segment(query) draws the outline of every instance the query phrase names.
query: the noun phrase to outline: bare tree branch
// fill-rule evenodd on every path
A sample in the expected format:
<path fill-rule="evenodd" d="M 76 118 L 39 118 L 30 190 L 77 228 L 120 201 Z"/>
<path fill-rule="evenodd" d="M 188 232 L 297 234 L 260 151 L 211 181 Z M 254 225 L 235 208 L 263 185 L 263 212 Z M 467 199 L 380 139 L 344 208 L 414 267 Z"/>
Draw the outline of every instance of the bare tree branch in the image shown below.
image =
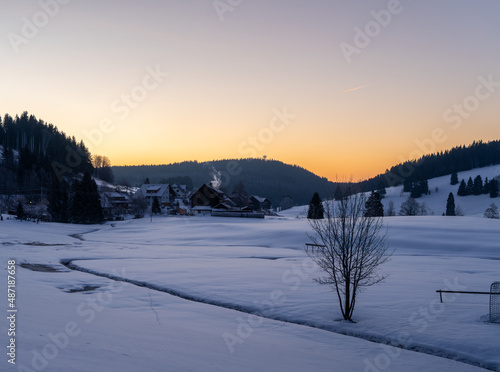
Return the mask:
<path fill-rule="evenodd" d="M 388 246 L 386 242 L 387 232 L 381 217 L 364 217 L 366 196 L 362 193 L 354 193 L 352 189 L 346 189 L 339 200 L 331 200 L 325 203 L 325 219 L 312 219 L 308 221 L 315 233 L 307 235 L 316 245 L 310 246 L 306 245 L 305 251 L 314 262 L 324 271 L 324 275 L 314 280 L 320 284 L 332 286 L 337 294 L 342 314 L 345 320 L 352 320 L 352 316 L 356 302 L 357 295 L 363 287 L 369 287 L 382 281 L 386 278 L 377 274 L 378 267 L 387 261 L 391 255 L 388 251 Z"/>

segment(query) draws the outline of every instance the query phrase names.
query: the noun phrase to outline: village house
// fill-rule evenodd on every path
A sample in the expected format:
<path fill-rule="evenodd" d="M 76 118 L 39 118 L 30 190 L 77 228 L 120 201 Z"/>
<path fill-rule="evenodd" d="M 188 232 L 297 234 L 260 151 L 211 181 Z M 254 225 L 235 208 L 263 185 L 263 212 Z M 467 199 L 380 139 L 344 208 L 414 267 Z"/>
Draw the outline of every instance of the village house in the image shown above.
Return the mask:
<path fill-rule="evenodd" d="M 101 203 L 103 214 L 105 218 L 111 218 L 121 216 L 128 213 L 130 208 L 131 202 L 130 196 L 126 194 L 113 191 L 109 191 L 100 193 Z"/>
<path fill-rule="evenodd" d="M 141 194 L 146 200 L 150 209 L 154 198 L 157 197 L 160 204 L 165 207 L 170 207 L 171 203 L 173 200 L 175 195 L 171 189 L 169 184 L 143 184 L 137 192 Z"/>
<path fill-rule="evenodd" d="M 177 211 L 181 210 L 185 213 L 187 201 L 187 185 L 151 184 L 145 184 L 136 192 L 145 198 L 148 204 L 148 208 L 151 208 L 154 198 L 157 197 L 161 206 Z"/>
<path fill-rule="evenodd" d="M 253 194 L 250 198 L 250 206 L 253 210 L 258 211 L 266 211 L 271 210 L 272 205 L 271 201 L 267 198 L 265 197 L 261 197 L 254 195 Z"/>
<path fill-rule="evenodd" d="M 230 199 L 221 191 L 213 187 L 209 184 L 204 184 L 197 190 L 190 195 L 189 200 L 191 207 L 191 212 L 194 214 L 211 214 L 212 210 L 213 209 L 222 204 L 229 208 L 235 207 L 234 202 Z"/>

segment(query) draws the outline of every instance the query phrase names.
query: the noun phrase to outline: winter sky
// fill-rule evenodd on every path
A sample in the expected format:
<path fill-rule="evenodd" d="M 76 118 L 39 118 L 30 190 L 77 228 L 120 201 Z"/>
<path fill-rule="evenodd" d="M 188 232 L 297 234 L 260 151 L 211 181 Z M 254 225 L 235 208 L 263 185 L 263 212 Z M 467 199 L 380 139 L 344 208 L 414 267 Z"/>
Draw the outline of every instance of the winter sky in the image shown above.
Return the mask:
<path fill-rule="evenodd" d="M 158 164 L 191 160 L 203 161 L 222 158 L 267 157 L 299 165 L 328 178 L 351 176 L 357 179 L 375 175 L 398 162 L 427 153 L 478 140 L 498 139 L 500 84 L 499 1 L 429 0 L 354 1 L 350 0 L 167 0 L 119 1 L 73 0 L 3 1 L 0 16 L 1 51 L 0 90 L 1 114 L 15 115 L 27 111 L 85 142 L 93 154 L 107 155 L 115 165 Z"/>

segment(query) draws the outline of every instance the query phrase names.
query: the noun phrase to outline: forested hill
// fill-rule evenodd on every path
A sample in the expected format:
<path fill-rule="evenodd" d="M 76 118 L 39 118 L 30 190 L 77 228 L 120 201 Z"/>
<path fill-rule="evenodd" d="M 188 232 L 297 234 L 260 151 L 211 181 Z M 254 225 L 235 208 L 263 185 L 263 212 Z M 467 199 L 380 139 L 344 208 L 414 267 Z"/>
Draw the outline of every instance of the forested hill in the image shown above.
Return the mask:
<path fill-rule="evenodd" d="M 116 183 L 126 183 L 132 186 L 141 186 L 147 177 L 151 183 L 170 183 L 177 182 L 192 183 L 192 187 L 197 187 L 214 179 L 214 175 L 220 178 L 224 191 L 231 192 L 235 184 L 241 180 L 250 195 L 257 195 L 269 198 L 277 207 L 284 197 L 289 196 L 296 205 L 308 204 L 315 190 L 324 198 L 328 195 L 333 195 L 335 184 L 310 172 L 303 168 L 294 165 L 290 165 L 274 160 L 252 159 L 241 159 L 239 160 L 220 160 L 202 163 L 196 162 L 186 162 L 162 165 L 124 166 L 113 167 Z"/>
<path fill-rule="evenodd" d="M 433 154 L 426 155 L 417 160 L 409 161 L 399 164 L 371 179 L 361 182 L 361 186 L 363 190 L 367 191 L 379 189 L 385 187 L 400 185 L 405 181 L 416 182 L 425 180 L 450 174 L 454 172 L 461 172 L 484 167 L 500 164 L 500 140 L 485 142 L 479 141 L 467 146 L 459 146 L 446 151 Z"/>
<path fill-rule="evenodd" d="M 53 125 L 38 119 L 34 116 L 25 112 L 20 116 L 13 117 L 6 115 L 0 119 L 0 144 L 1 148 L 0 159 L 0 195 L 25 195 L 31 203 L 33 196 L 39 196 L 43 191 L 51 189 L 54 182 L 59 181 L 66 177 L 71 177 L 77 174 L 93 170 L 90 153 L 82 141 L 77 142 L 75 137 L 71 137 L 60 131 Z"/>

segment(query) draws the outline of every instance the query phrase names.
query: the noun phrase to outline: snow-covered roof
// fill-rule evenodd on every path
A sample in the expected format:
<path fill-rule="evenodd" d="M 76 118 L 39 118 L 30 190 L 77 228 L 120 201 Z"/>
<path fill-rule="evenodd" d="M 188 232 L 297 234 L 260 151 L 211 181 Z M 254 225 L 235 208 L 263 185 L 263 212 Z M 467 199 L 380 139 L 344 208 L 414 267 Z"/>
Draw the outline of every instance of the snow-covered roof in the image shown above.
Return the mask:
<path fill-rule="evenodd" d="M 190 209 L 195 210 L 211 211 L 209 210 L 213 209 L 209 206 L 196 206 Z"/>
<path fill-rule="evenodd" d="M 233 205 L 230 204 L 226 202 L 223 202 L 219 204 L 214 207 L 214 209 L 227 209 L 229 210 L 233 208 Z"/>
<path fill-rule="evenodd" d="M 175 185 L 171 185 L 171 188 L 176 195 L 176 197 L 180 198 L 185 197 L 187 190 L 187 186 L 185 185 L 181 185 L 173 184 Z"/>
<path fill-rule="evenodd" d="M 252 195 L 253 198 L 257 200 L 257 201 L 261 203 L 265 202 L 267 198 L 258 196 L 256 195 Z"/>
<path fill-rule="evenodd" d="M 167 184 L 143 184 L 139 190 L 144 196 L 156 196 L 160 197 L 164 195 L 168 191 L 169 185 Z"/>

